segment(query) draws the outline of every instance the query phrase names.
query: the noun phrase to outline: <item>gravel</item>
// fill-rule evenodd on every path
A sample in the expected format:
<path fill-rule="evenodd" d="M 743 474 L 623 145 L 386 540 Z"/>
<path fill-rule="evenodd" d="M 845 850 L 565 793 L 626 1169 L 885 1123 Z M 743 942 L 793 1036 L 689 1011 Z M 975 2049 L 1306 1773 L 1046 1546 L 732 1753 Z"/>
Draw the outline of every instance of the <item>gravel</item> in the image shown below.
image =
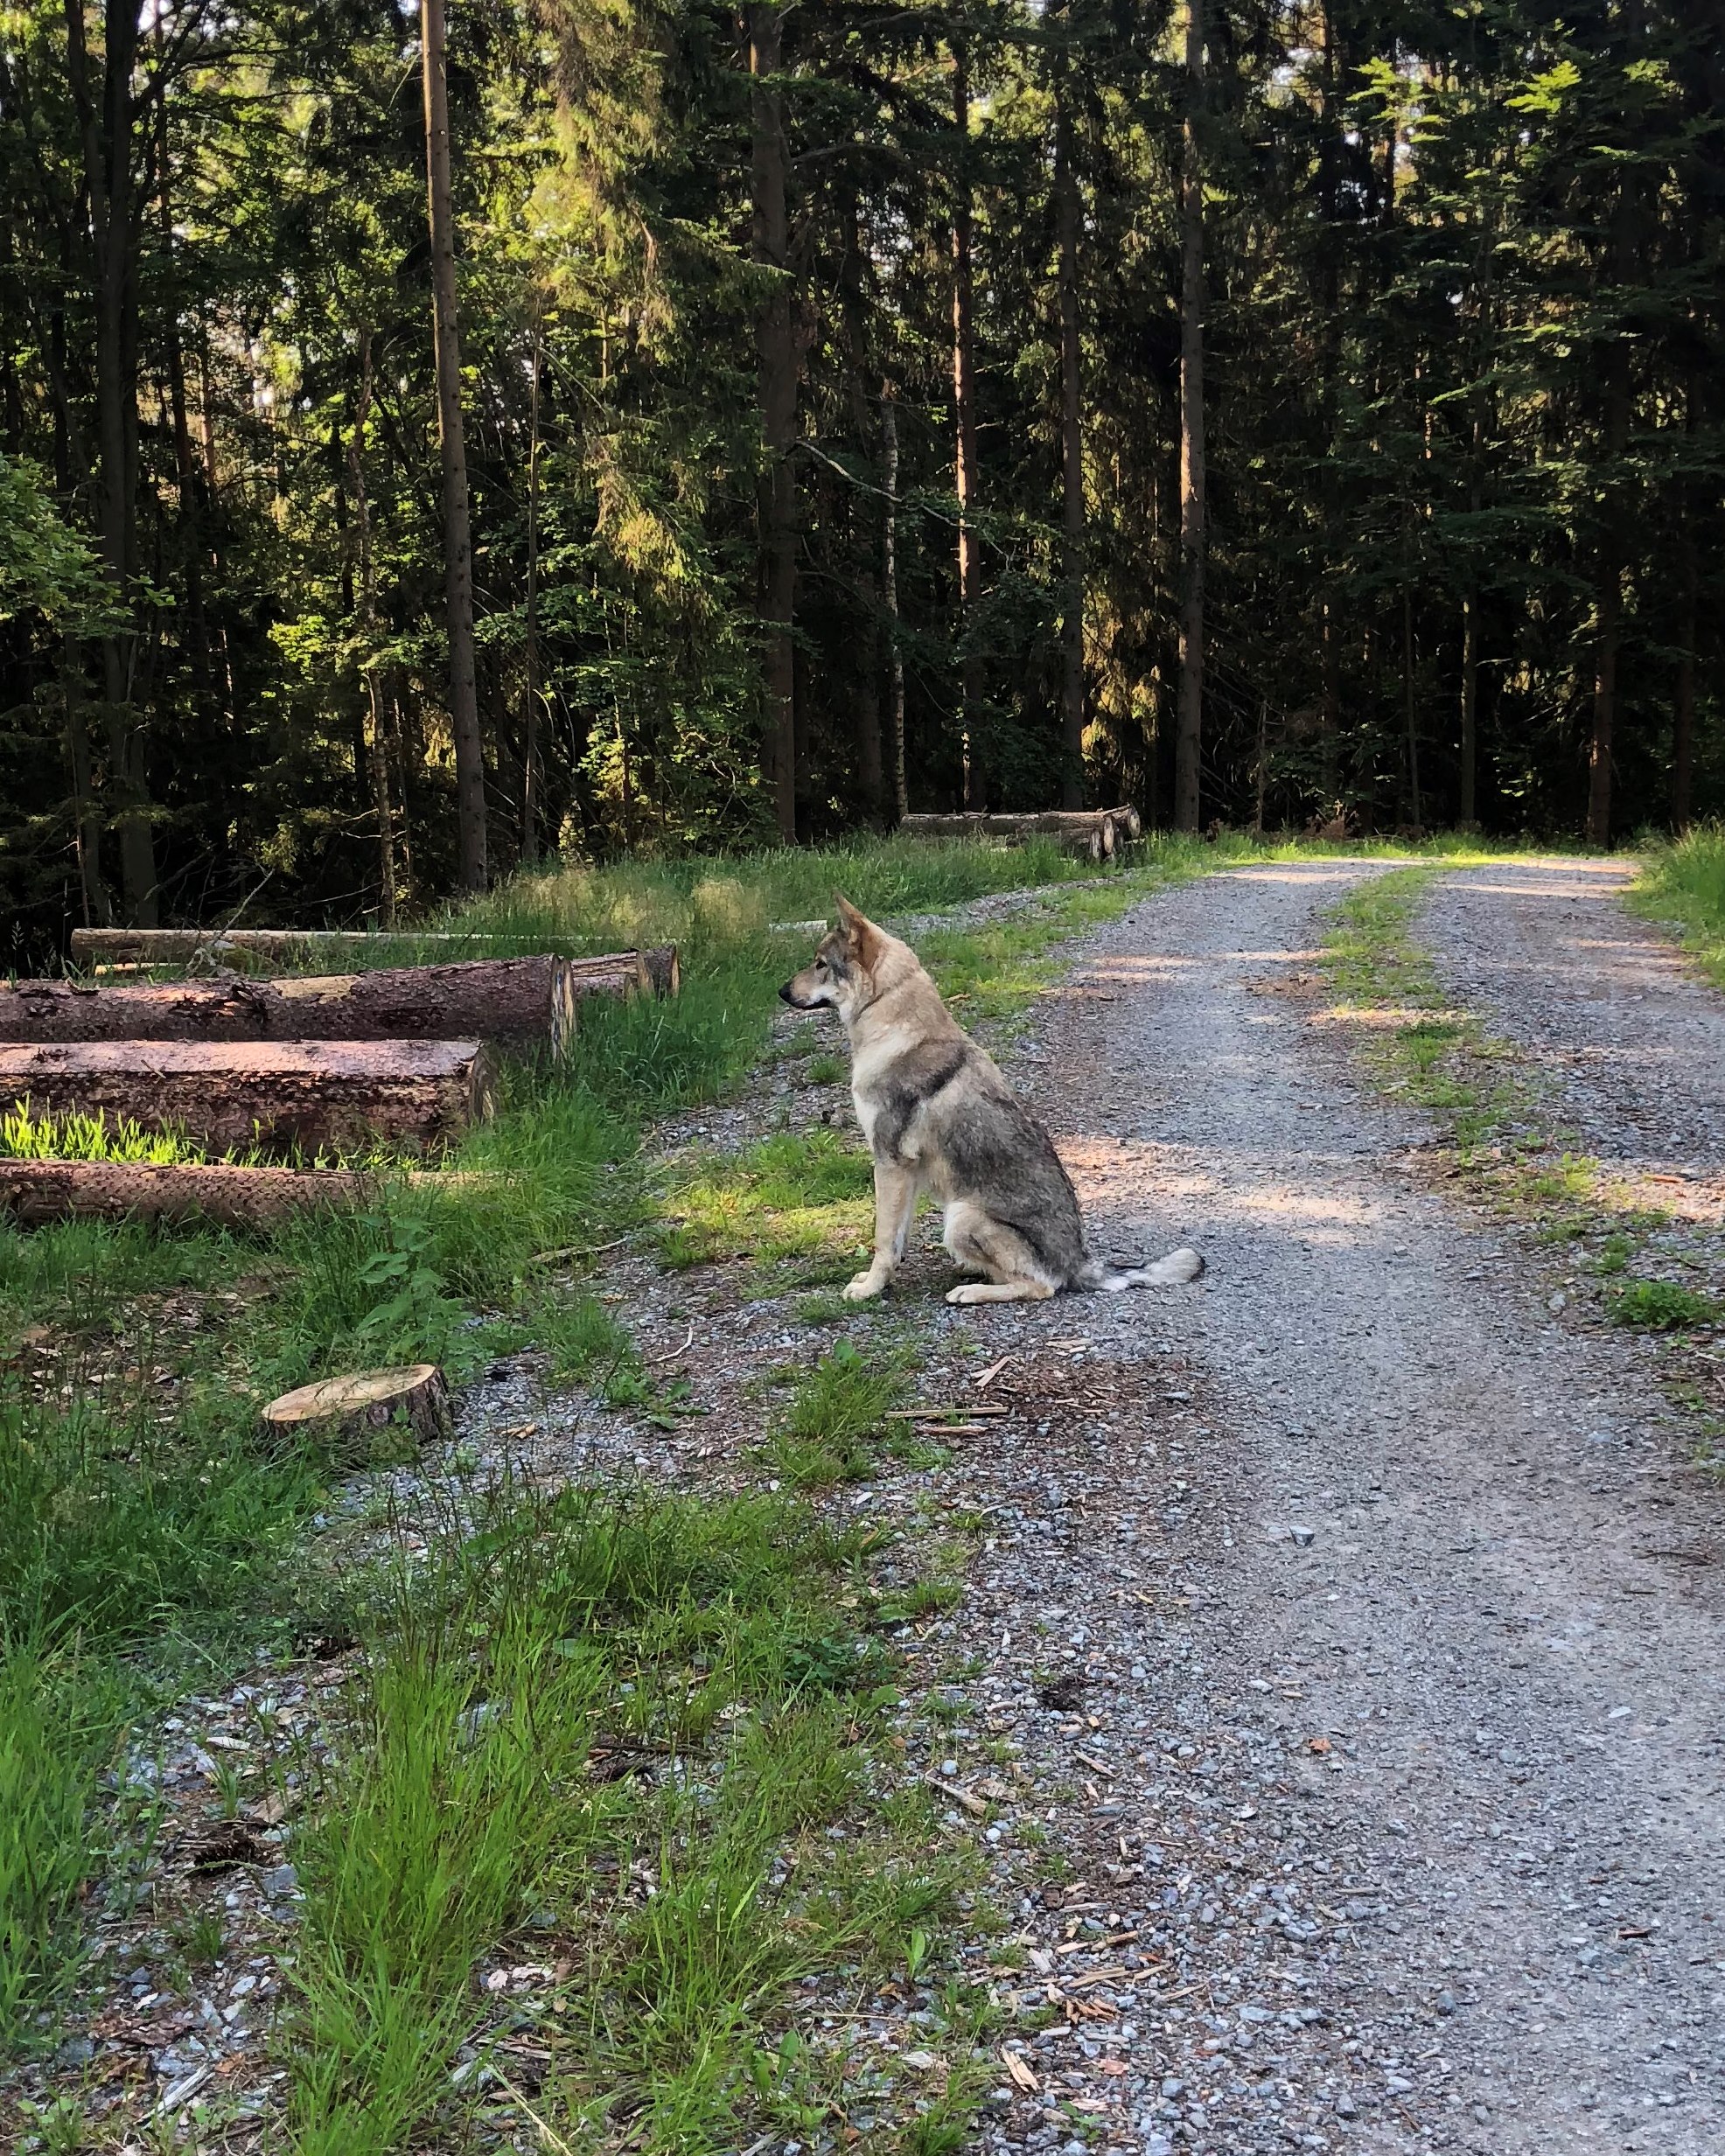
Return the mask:
<path fill-rule="evenodd" d="M 1002 1630 L 1058 1601 L 1062 1631 L 1107 1681 L 1105 1741 L 1116 1762 L 1106 1798 L 1056 1821 L 1086 1873 L 1099 1868 L 1098 1813 L 1128 1871 L 1107 1896 L 1199 1992 L 1199 2008 L 1112 2024 L 1120 2059 L 1095 2118 L 1114 2146 L 1248 2151 L 1289 2147 L 1702 2153 L 1725 2147 L 1725 1902 L 1717 1859 L 1725 1738 L 1718 1706 L 1719 1573 L 1662 1557 L 1718 1509 L 1678 1464 L 1681 1427 L 1637 1343 L 1566 1331 L 1545 1308 L 1548 1284 L 1498 1223 L 1464 1214 L 1419 1184 L 1400 1157 L 1433 1134 L 1358 1087 L 1337 1032 L 1282 988 L 1317 939 L 1315 914 L 1371 868 L 1337 862 L 1254 867 L 1161 895 L 1094 939 L 1067 995 L 1051 999 L 1024 1081 L 1060 1137 L 1103 1247 L 1152 1252 L 1191 1238 L 1212 1263 L 1205 1283 L 1178 1294 L 965 1315 L 988 1357 L 1082 1331 L 1139 1419 L 1096 1434 L 1079 1517 L 1045 1503 L 1040 1536 L 979 1587 Z M 987 2137 L 995 2147 L 1051 2147 L 1056 2128 L 1021 2097 Z M 1157 1374 L 1163 1354 L 1191 1370 L 1177 1441 Z M 1177 1484 L 1152 1490 L 1151 1443 L 1166 1468 L 1177 1441 Z"/>

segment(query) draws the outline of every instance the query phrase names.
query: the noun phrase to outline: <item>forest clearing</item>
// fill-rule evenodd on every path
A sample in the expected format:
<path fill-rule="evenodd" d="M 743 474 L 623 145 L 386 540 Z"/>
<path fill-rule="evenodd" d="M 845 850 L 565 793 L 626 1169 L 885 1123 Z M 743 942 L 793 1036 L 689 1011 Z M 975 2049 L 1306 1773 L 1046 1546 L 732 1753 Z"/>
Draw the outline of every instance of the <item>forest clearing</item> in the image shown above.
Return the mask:
<path fill-rule="evenodd" d="M 925 841 L 519 881 L 461 924 L 532 941 L 679 942 L 682 994 L 587 1003 L 565 1059 L 503 1064 L 498 1111 L 450 1159 L 478 1180 L 452 1199 L 374 1159 L 372 1199 L 251 1232 L 79 1219 L 3 1235 L 6 1662 L 0 1725 L 0 1985 L 14 2039 L 3 2102 L 23 2148 L 687 2150 L 1399 2147 L 1708 2151 L 1720 2134 L 1715 1886 L 1725 1194 L 1719 1179 L 1725 945 L 1720 844 L 1702 836 L 1650 860 L 1638 906 L 1688 924 L 1693 960 L 1623 911 L 1620 859 L 1149 842 L 1133 866 Z M 1206 1280 L 1170 1294 L 954 1311 L 927 1219 L 895 1294 L 863 1310 L 837 1297 L 869 1236 L 869 1184 L 834 1034 L 774 1002 L 822 883 L 839 878 L 916 944 L 1055 1132 L 1104 1251 L 1202 1245 Z M 425 1363 L 449 1373 L 452 1427 L 258 1430 L 263 1402 L 341 1369 Z"/>
<path fill-rule="evenodd" d="M 0 2149 L 42 2156 L 1265 2156 L 1286 2149 L 1715 2156 L 1723 2146 L 1718 1668 L 1725 1441 L 1725 87 L 1714 10 L 1688 0 L 1491 7 L 977 0 L 921 10 L 674 0 L 22 0 L 0 14 Z M 1065 1162 L 1110 1284 L 1159 1252 L 1203 1276 L 1113 1297 L 959 1308 L 926 1206 L 890 1294 L 850 1302 L 878 1197 L 837 1027 L 782 1006 L 842 894 L 910 945 L 1058 1147 L 969 1058 L 1065 1209 Z"/>

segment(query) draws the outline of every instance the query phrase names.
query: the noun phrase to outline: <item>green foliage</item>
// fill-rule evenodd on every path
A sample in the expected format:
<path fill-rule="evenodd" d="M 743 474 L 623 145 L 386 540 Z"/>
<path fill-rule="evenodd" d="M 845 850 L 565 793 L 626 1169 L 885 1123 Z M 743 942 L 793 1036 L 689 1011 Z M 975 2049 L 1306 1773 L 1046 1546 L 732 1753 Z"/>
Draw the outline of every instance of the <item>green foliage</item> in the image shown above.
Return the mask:
<path fill-rule="evenodd" d="M 0 624 L 23 615 L 40 615 L 57 628 L 89 632 L 112 615 L 112 597 L 87 541 L 65 521 L 38 471 L 30 464 L 0 453 Z"/>
<path fill-rule="evenodd" d="M 1715 823 L 1693 827 L 1669 846 L 1654 848 L 1645 857 L 1643 873 L 1631 896 L 1632 904 L 1652 918 L 1676 922 L 1683 931 L 1686 945 L 1715 983 L 1725 987 L 1725 825 Z"/>
<path fill-rule="evenodd" d="M 1666 1332 L 1712 1324 L 1721 1315 L 1720 1306 L 1711 1298 L 1676 1282 L 1653 1279 L 1635 1280 L 1611 1297 L 1610 1307 L 1613 1322 L 1634 1329 Z"/>
<path fill-rule="evenodd" d="M 0 2056 L 26 2041 L 31 2021 L 61 1994 L 79 1965 L 70 1941 L 77 1898 L 101 1855 L 90 1827 L 97 1776 L 113 1745 L 118 1717 L 115 1687 L 87 1673 L 74 1658 L 53 1654 L 12 1628 L 14 1613 L 0 1617 Z"/>

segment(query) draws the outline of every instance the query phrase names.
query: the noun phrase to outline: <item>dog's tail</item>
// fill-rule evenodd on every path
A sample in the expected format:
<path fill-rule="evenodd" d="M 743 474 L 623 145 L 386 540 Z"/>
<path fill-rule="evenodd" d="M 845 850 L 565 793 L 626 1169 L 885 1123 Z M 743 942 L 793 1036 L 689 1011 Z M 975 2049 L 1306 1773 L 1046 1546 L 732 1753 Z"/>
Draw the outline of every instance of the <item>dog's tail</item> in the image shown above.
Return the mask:
<path fill-rule="evenodd" d="M 1206 1268 L 1201 1254 L 1188 1247 L 1181 1247 L 1153 1264 L 1123 1269 L 1096 1259 L 1088 1259 L 1077 1284 L 1081 1288 L 1116 1293 L 1128 1289 L 1182 1285 L 1198 1279 Z"/>

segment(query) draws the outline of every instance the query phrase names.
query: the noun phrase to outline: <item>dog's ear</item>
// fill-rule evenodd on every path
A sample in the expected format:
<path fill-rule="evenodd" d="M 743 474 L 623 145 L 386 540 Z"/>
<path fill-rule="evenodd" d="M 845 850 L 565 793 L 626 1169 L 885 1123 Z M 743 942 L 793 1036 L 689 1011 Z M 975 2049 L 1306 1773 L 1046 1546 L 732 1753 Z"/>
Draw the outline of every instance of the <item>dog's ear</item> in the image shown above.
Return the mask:
<path fill-rule="evenodd" d="M 872 923 L 841 893 L 835 893 L 840 926 L 844 934 L 849 952 L 866 964 L 879 932 Z"/>

